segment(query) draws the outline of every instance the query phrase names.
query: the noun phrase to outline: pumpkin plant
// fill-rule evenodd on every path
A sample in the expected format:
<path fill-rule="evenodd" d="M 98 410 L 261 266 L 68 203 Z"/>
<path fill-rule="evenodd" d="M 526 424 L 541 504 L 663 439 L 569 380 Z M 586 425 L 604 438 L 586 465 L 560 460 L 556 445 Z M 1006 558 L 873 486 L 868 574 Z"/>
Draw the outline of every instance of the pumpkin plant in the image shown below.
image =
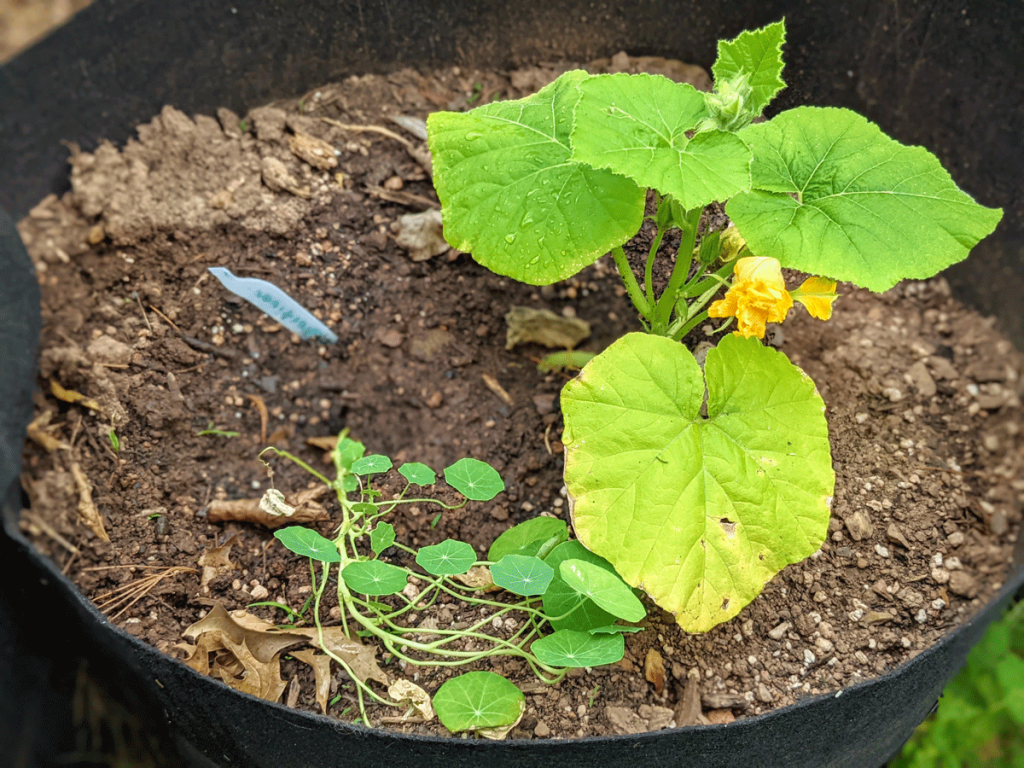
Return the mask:
<path fill-rule="evenodd" d="M 271 447 L 264 451 L 294 462 L 335 492 L 342 517 L 331 539 L 304 525 L 278 529 L 274 535 L 288 550 L 309 559 L 312 584 L 312 615 L 318 648 L 344 669 L 355 684 L 361 718 L 369 726 L 366 700 L 404 709 L 410 707 L 427 720 L 435 713 L 450 731 L 473 731 L 498 739 L 519 721 L 525 708 L 523 693 L 510 681 L 489 671 L 470 672 L 448 680 L 431 696 L 410 679 L 394 680 L 372 660 L 375 652 L 358 644 L 357 637 L 375 639 L 411 678 L 419 667 L 462 666 L 497 656 L 521 658 L 544 683 L 556 683 L 571 668 L 612 664 L 624 657 L 623 633 L 637 630 L 617 621 L 639 622 L 646 614 L 642 603 L 608 563 L 569 538 L 565 522 L 547 517 L 534 518 L 502 533 L 482 560 L 469 543 L 449 539 L 417 550 L 397 541 L 395 527 L 383 519 L 405 504 L 434 504 L 446 510 L 460 509 L 469 501 L 488 502 L 505 488 L 499 474 L 485 462 L 464 457 L 444 470 L 444 481 L 464 497 L 456 506 L 434 498 L 410 497 L 411 489 L 434 486 L 438 476 L 422 463 L 404 463 L 396 469 L 405 482 L 401 493 L 385 500 L 373 479 L 394 470 L 389 457 L 365 453 L 365 446 L 342 431 L 331 454 L 336 476 L 331 480 L 289 452 Z M 326 633 L 321 618 L 321 603 L 333 571 L 346 653 Z M 473 618 L 457 627 L 428 626 L 412 617 L 445 600 Z M 264 497 L 260 507 L 269 514 L 289 516 L 295 512 L 273 488 Z M 388 699 L 371 685 L 372 680 L 388 686 Z"/>
<path fill-rule="evenodd" d="M 965 258 L 975 243 L 993 231 L 1003 212 L 979 205 L 957 187 L 936 158 L 923 148 L 902 145 L 850 109 L 803 106 L 762 119 L 764 109 L 782 88 L 784 21 L 719 43 L 710 94 L 656 75 L 565 73 L 537 93 L 519 100 L 490 103 L 465 113 L 437 112 L 427 122 L 446 240 L 494 272 L 537 286 L 569 278 L 610 251 L 646 332 L 628 334 L 594 357 L 562 391 L 566 482 L 574 531 L 586 549 L 610 562 L 629 584 L 643 589 L 689 632 L 704 632 L 738 614 L 780 569 L 814 554 L 826 537 L 834 488 L 825 406 L 812 381 L 782 353 L 762 345 L 767 322 L 782 322 L 796 301 L 821 320 L 830 318 L 838 279 L 880 292 L 907 278 L 924 279 Z M 715 317 L 737 322 L 700 363 L 680 340 Z M 643 269 L 636 275 L 623 248 L 647 221 L 654 232 Z M 705 209 L 723 201 L 731 226 L 712 231 Z M 816 275 L 792 290 L 787 289 L 782 267 Z M 665 258 L 670 276 L 663 286 L 654 286 L 654 263 Z M 674 254 L 661 246 L 669 231 L 678 229 L 680 245 Z"/>

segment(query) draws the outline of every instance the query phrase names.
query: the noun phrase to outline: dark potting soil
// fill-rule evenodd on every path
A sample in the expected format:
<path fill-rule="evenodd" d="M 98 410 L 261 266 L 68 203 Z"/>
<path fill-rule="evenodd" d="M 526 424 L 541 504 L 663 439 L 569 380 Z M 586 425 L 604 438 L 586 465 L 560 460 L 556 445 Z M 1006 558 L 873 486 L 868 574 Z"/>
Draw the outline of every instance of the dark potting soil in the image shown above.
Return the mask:
<path fill-rule="evenodd" d="M 639 325 L 608 258 L 555 286 L 535 289 L 492 274 L 452 250 L 415 262 L 404 242 L 402 215 L 437 209 L 424 142 L 389 120 L 525 95 L 551 80 L 563 67 L 539 67 L 507 73 L 441 72 L 358 77 L 246 116 L 189 117 L 168 107 L 122 150 L 108 145 L 72 156 L 72 193 L 43 200 L 19 226 L 40 275 L 45 325 L 36 421 L 26 451 L 24 485 L 33 503 L 21 523 L 33 540 L 117 625 L 168 653 L 181 654 L 182 632 L 219 604 L 234 612 L 265 600 L 299 608 L 310 595 L 309 563 L 289 553 L 257 522 L 214 520 L 224 501 L 257 500 L 271 486 L 291 495 L 316 484 L 299 467 L 274 459 L 272 480 L 257 455 L 269 443 L 328 471 L 321 441 L 346 428 L 372 452 L 440 468 L 465 455 L 486 460 L 499 470 L 508 489 L 496 499 L 440 515 L 426 504 L 391 516 L 401 542 L 418 547 L 452 537 L 471 543 L 481 557 L 503 529 L 540 513 L 565 519 L 558 393 L 568 376 L 539 373 L 535 361 L 549 351 L 532 343 L 506 349 L 505 315 L 513 305 L 540 308 L 590 322 L 592 333 L 579 347 L 595 352 Z M 974 613 L 1002 584 L 1017 538 L 1023 501 L 1020 356 L 987 320 L 954 301 L 938 278 L 876 295 L 845 286 L 829 323 L 795 310 L 772 340 L 814 379 L 827 405 L 837 482 L 829 539 L 812 558 L 787 568 L 734 620 L 704 635 L 686 635 L 654 605 L 619 665 L 574 671 L 556 687 L 541 685 L 518 660 L 492 665 L 527 691 L 527 711 L 511 738 L 618 734 L 742 718 L 854 684 L 903 664 Z M 225 290 L 206 270 L 213 265 L 272 281 L 323 319 L 340 337 L 335 346 L 303 341 Z M 294 706 L 319 712 L 311 667 L 287 656 L 280 664 L 282 699 Z M 645 69 L 707 85 L 705 72 L 674 62 L 617 58 L 591 65 L 597 71 Z M 410 625 L 444 627 L 481 618 L 463 604 L 441 602 L 410 617 Z M 329 691 L 331 716 L 354 720 L 352 683 L 334 666 Z M 412 678 L 431 693 L 456 671 L 404 668 L 381 659 L 388 676 Z M 398 723 L 395 710 L 372 707 L 373 722 L 407 732 L 446 734 L 438 723 Z M 281 610 L 254 606 L 249 614 L 281 623 Z M 329 535 L 332 503 L 323 497 L 326 517 L 313 525 Z M 74 403 L 50 382 L 93 399 Z M 326 602 L 325 621 L 337 622 L 337 605 Z"/>

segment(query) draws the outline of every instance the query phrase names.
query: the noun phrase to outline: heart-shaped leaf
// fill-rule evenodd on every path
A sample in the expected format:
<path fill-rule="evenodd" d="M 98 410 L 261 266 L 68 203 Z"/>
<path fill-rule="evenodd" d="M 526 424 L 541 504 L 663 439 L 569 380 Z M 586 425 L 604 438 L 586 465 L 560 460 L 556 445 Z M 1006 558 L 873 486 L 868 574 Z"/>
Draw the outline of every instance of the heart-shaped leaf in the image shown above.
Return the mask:
<path fill-rule="evenodd" d="M 576 85 L 589 76 L 583 71 L 572 71 L 564 74 L 537 93 L 520 100 L 490 103 L 466 113 L 436 112 L 427 118 L 429 143 L 433 158 L 435 187 L 442 205 L 445 238 L 454 248 L 472 253 L 473 258 L 492 271 L 534 285 L 546 285 L 572 276 L 636 234 L 643 218 L 645 192 L 627 178 L 572 161 L 569 140 L 574 107 L 579 95 Z"/>
<path fill-rule="evenodd" d="M 924 148 L 900 145 L 860 115 L 846 109 L 803 107 L 782 113 L 768 122 L 748 126 L 738 134 L 753 150 L 752 191 L 734 196 L 725 209 L 755 255 L 777 258 L 784 266 L 851 282 L 874 291 L 884 291 L 906 278 L 924 279 L 965 258 L 976 243 L 994 230 L 1003 212 L 981 206 L 958 188 L 936 158 Z"/>
<path fill-rule="evenodd" d="M 336 563 L 341 561 L 341 557 L 335 544 L 315 531 L 301 526 L 292 526 L 275 531 L 274 535 L 286 548 L 295 553 L 320 562 Z"/>
<path fill-rule="evenodd" d="M 384 522 L 380 522 L 374 529 L 370 535 L 371 548 L 374 553 L 379 555 L 393 544 L 396 537 L 394 528 L 391 524 Z"/>
<path fill-rule="evenodd" d="M 758 340 L 729 335 L 707 354 L 704 373 L 686 347 L 662 337 L 633 333 L 621 338 L 599 355 L 563 391 L 565 474 L 575 532 L 588 549 L 608 559 L 627 583 L 643 589 L 689 632 L 703 632 L 736 615 L 777 571 L 814 553 L 826 536 L 834 484 L 824 405 L 809 378 L 780 353 L 762 346 Z M 701 414 L 707 376 L 707 417 Z"/>
<path fill-rule="evenodd" d="M 451 539 L 447 539 L 436 545 L 427 546 L 420 549 L 416 556 L 416 562 L 429 573 L 436 575 L 455 575 L 467 573 L 476 561 L 476 554 L 472 546 L 467 543 Z"/>
<path fill-rule="evenodd" d="M 750 149 L 732 133 L 714 130 L 700 133 L 690 139 L 687 135 L 707 113 L 703 94 L 687 84 L 676 83 L 662 76 L 615 74 L 594 76 L 580 83 L 581 98 L 576 108 L 576 119 L 571 138 L 573 158 L 598 168 L 605 168 L 630 178 L 638 184 L 673 196 L 686 209 L 693 209 L 750 188 Z"/>

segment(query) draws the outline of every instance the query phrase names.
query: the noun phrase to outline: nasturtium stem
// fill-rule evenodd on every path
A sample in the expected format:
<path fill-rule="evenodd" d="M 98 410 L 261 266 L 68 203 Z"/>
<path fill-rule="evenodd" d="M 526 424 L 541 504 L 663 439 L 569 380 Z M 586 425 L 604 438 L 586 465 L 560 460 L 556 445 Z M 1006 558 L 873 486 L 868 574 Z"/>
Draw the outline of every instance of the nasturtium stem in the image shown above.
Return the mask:
<path fill-rule="evenodd" d="M 637 281 L 627 258 L 621 246 L 617 246 L 610 251 L 626 287 L 627 292 L 641 316 L 646 326 L 652 320 L 652 306 L 645 296 Z"/>

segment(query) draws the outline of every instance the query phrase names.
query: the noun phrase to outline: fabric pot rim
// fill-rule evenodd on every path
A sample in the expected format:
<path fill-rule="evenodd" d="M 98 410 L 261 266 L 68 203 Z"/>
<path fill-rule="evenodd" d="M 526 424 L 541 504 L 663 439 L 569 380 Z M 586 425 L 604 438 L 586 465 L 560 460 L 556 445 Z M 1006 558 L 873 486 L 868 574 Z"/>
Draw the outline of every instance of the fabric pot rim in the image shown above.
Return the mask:
<path fill-rule="evenodd" d="M 440 0 L 429 7 L 407 0 L 369 8 L 308 0 L 304 15 L 271 0 L 257 0 L 240 9 L 214 0 L 187 0 L 173 4 L 98 0 L 68 25 L 0 70 L 0 102 L 13 106 L 0 120 L 0 198 L 18 217 L 66 176 L 59 139 L 94 142 L 103 135 L 122 140 L 133 125 L 157 113 L 165 101 L 185 110 L 211 113 L 218 105 L 241 109 L 361 70 L 369 60 L 376 71 L 405 64 L 480 63 L 494 55 L 502 64 L 542 57 L 553 48 L 581 60 L 625 49 L 711 63 L 715 40 L 787 15 L 793 98 L 851 106 L 866 112 L 903 141 L 928 145 L 970 179 L 966 187 L 990 204 L 1005 197 L 1006 181 L 1024 172 L 1019 146 L 975 159 L 968 148 L 932 141 L 950 132 L 949 102 L 929 105 L 904 94 L 891 109 L 884 108 L 892 74 L 918 53 L 892 54 L 880 29 L 890 18 L 882 0 L 868 0 L 840 10 L 815 0 L 811 4 L 774 0 L 751 12 L 746 3 L 724 2 L 710 20 L 697 3 L 656 2 L 644 7 L 600 0 L 585 5 L 591 25 L 561 26 L 554 21 L 579 12 L 580 4 L 565 0 L 522 0 L 513 11 L 492 0 L 468 14 L 457 0 Z M 872 768 L 891 756 L 928 711 L 973 644 L 1024 579 L 1019 545 L 1014 574 L 982 612 L 910 661 L 883 676 L 736 723 L 623 736 L 551 741 L 488 742 L 408 736 L 350 726 L 255 699 L 197 674 L 112 625 L 27 543 L 17 527 L 17 464 L 34 382 L 30 370 L 39 314 L 25 320 L 35 287 L 24 251 L 0 254 L 20 268 L 6 281 L 0 357 L 7 365 L 0 382 L 5 397 L 0 488 L 8 489 L 0 547 L 4 559 L 32 575 L 0 589 L 0 648 L 8 648 L 4 615 L 21 617 L 43 603 L 54 611 L 49 627 L 71 626 L 84 633 L 87 656 L 113 650 L 113 678 L 131 688 L 167 722 L 180 755 L 191 765 L 216 765 L 207 754 L 234 764 L 305 765 L 311 755 L 327 766 L 372 762 L 387 750 L 399 750 L 416 765 L 542 765 L 555 758 L 566 766 L 606 764 L 709 765 L 783 764 Z M 1024 202 L 1018 201 L 974 270 L 957 271 L 969 299 L 1000 316 L 1011 335 L 1024 327 L 1013 305 L 1019 298 Z M 944 0 L 936 0 L 893 32 L 915 40 L 926 32 L 974 50 L 989 50 L 1014 12 L 1024 24 L 1024 9 L 1002 9 L 968 28 L 942 15 Z M 970 107 L 993 94 L 983 83 L 1012 75 L 1013 51 L 1024 57 L 1024 41 L 1006 44 L 1007 61 L 980 62 L 944 51 L 930 55 L 936 76 Z M 267 49 L 270 61 L 285 61 L 298 38 L 308 43 L 308 60 L 253 72 L 248 64 Z M 701 17 L 684 43 L 663 18 L 668 14 Z M 1024 101 L 1003 96 L 1005 123 L 1024 130 Z M 224 74 L 224 82 L 210 85 L 195 73 L 204 52 L 210 69 Z M 985 285 L 994 262 L 1009 263 L 1010 277 L 999 285 Z M 852 84 L 839 75 L 854 68 L 868 73 Z M 187 680 L 187 692 L 166 686 L 169 680 Z M 395 30 L 396 18 L 421 37 Z M 0 712 L 18 706 L 0 697 Z M 54 642 L 33 638 L 51 651 Z M 42 84 L 52 89 L 40 100 Z"/>

